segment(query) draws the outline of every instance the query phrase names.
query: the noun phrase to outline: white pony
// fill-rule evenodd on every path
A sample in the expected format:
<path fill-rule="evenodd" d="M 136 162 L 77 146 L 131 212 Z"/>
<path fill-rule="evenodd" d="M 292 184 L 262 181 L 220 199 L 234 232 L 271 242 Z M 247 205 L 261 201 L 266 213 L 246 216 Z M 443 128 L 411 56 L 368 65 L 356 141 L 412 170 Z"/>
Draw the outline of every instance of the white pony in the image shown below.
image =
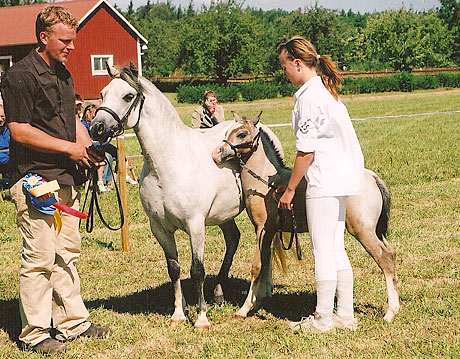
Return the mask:
<path fill-rule="evenodd" d="M 180 269 L 174 232 L 179 228 L 189 234 L 192 252 L 191 277 L 196 287 L 198 317 L 195 323 L 196 328 L 208 329 L 210 324 L 206 316 L 207 307 L 204 297 L 203 286 L 205 275 L 203 262 L 205 239 L 205 226 L 218 224 L 223 231 L 226 244 L 226 252 L 216 282 L 214 293 L 218 300 L 223 298 L 222 288 L 221 284 L 228 278 L 228 274 L 240 237 L 240 233 L 233 219 L 244 209 L 243 195 L 238 173 L 230 168 L 219 168 L 212 159 L 211 152 L 221 141 L 228 127 L 232 125 L 233 121 L 224 122 L 208 130 L 193 130 L 185 125 L 168 99 L 151 83 L 137 74 L 137 70 L 133 65 L 119 72 L 113 68 L 108 70 L 113 80 L 102 90 L 102 103 L 97 112 L 90 129 L 92 139 L 102 142 L 122 132 L 124 128 L 133 128 L 139 141 L 144 157 L 144 163 L 139 182 L 140 197 L 145 211 L 149 218 L 151 230 L 164 250 L 169 275 L 174 287 L 174 312 L 171 319 L 171 325 L 186 319 L 183 309 L 184 303 L 180 280 Z"/>

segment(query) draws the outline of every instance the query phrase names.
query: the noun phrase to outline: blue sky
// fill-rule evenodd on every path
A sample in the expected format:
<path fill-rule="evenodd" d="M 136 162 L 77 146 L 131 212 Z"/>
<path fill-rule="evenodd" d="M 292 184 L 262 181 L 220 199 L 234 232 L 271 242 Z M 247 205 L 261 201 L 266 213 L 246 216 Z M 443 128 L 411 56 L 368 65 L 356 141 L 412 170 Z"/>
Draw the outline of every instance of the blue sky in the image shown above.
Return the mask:
<path fill-rule="evenodd" d="M 320 6 L 331 9 L 347 10 L 351 9 L 355 12 L 361 12 L 359 13 L 387 10 L 388 9 L 397 9 L 404 5 L 407 9 L 412 7 L 416 11 L 432 9 L 440 6 L 439 0 L 348 0 L 240 0 L 240 2 L 244 1 L 244 6 L 248 6 L 267 10 L 279 8 L 290 11 L 309 5 L 314 5 L 316 1 Z M 124 10 L 126 10 L 130 0 L 109 0 L 112 4 L 116 4 Z M 187 7 L 191 0 L 171 0 L 173 5 L 178 6 Z M 200 8 L 202 4 L 210 5 L 211 0 L 193 0 L 196 9 Z M 133 0 L 134 7 L 136 8 L 147 3 L 147 0 Z M 162 2 L 166 2 L 166 0 L 150 0 L 151 3 Z"/>

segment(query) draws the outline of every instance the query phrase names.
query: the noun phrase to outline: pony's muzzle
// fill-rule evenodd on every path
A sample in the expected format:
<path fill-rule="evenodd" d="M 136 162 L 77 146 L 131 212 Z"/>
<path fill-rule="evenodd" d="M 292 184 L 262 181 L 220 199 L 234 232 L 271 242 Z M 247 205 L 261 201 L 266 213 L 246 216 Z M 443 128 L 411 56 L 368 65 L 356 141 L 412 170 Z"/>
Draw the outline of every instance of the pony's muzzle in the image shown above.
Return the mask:
<path fill-rule="evenodd" d="M 92 139 L 101 142 L 105 142 L 105 141 L 109 136 L 110 138 L 110 132 L 106 125 L 104 121 L 98 120 L 93 120 L 93 121 L 90 127 L 90 135 Z"/>
<path fill-rule="evenodd" d="M 220 164 L 222 161 L 222 147 L 219 146 L 215 148 L 212 153 L 212 158 L 216 164 Z"/>

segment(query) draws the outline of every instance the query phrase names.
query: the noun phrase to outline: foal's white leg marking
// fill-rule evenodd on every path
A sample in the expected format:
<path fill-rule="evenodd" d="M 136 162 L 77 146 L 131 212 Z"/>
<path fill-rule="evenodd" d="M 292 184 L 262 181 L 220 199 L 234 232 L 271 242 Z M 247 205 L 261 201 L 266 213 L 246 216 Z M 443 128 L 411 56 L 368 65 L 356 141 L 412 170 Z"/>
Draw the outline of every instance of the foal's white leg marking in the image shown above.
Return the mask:
<path fill-rule="evenodd" d="M 252 278 L 248 294 L 245 301 L 243 305 L 235 314 L 235 319 L 242 319 L 246 318 L 249 312 L 249 311 L 253 309 L 256 298 L 254 295 L 254 284 L 255 280 L 253 276 Z"/>
<path fill-rule="evenodd" d="M 187 320 L 183 310 L 184 306 L 183 299 L 183 295 L 181 287 L 180 279 L 178 279 L 174 284 L 174 294 L 175 298 L 174 305 L 174 312 L 171 318 L 171 326 L 175 326 L 178 322 Z"/>
<path fill-rule="evenodd" d="M 203 312 L 198 313 L 197 321 L 195 323 L 195 328 L 198 329 L 206 330 L 210 329 L 210 323 L 207 318 L 206 315 L 206 311 L 201 311 Z"/>
<path fill-rule="evenodd" d="M 400 308 L 399 297 L 397 290 L 395 286 L 395 282 L 393 281 L 396 279 L 389 276 L 385 276 L 387 290 L 388 300 L 388 309 L 384 317 L 384 321 L 391 322 L 399 311 Z"/>

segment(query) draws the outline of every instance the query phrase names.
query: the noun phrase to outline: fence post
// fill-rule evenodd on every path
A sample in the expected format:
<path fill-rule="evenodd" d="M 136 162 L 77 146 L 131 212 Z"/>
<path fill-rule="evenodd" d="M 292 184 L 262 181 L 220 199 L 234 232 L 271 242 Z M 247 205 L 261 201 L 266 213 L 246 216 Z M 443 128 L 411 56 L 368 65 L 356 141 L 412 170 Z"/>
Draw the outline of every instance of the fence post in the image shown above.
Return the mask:
<path fill-rule="evenodd" d="M 124 136 L 117 136 L 117 148 L 118 168 L 118 172 L 119 186 L 124 219 L 124 224 L 121 229 L 122 249 L 125 253 L 129 251 L 129 233 L 128 214 L 127 193 L 127 189 L 126 180 L 127 172 L 125 156 L 125 149 Z"/>

